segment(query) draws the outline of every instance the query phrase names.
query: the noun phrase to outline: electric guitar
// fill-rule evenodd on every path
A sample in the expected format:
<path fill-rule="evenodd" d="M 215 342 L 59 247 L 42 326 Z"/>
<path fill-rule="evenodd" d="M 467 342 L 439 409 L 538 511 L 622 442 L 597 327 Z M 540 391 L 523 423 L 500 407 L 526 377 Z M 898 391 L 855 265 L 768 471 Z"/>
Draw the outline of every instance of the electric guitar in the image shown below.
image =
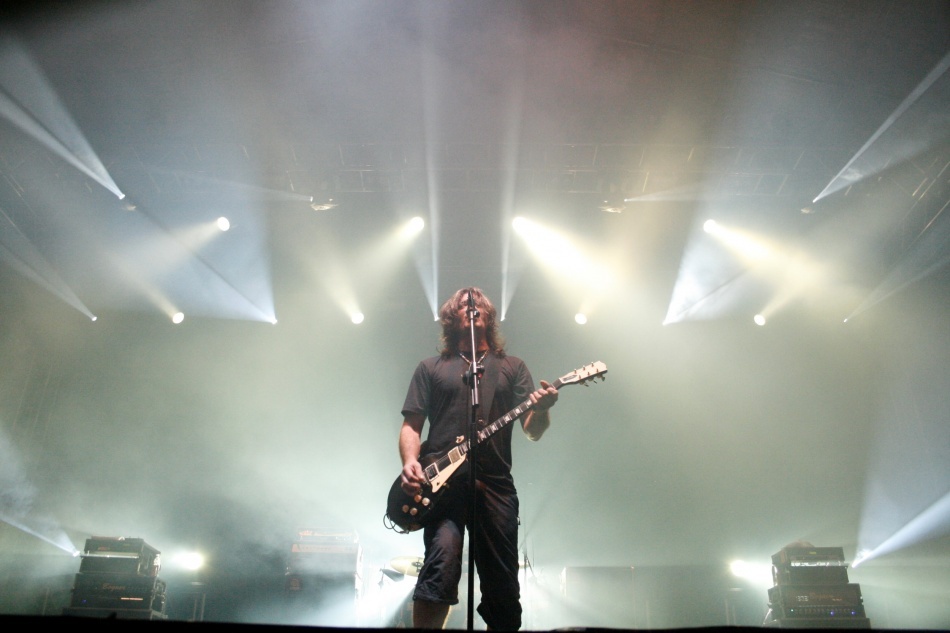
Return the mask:
<path fill-rule="evenodd" d="M 407 494 L 401 487 L 401 474 L 394 482 L 389 493 L 386 514 L 394 529 L 406 533 L 420 529 L 433 519 L 433 511 L 444 492 L 450 488 L 449 481 L 465 463 L 471 443 L 460 436 L 457 445 L 443 452 L 427 455 L 420 458 L 426 480 L 422 485 L 422 489 L 414 495 Z M 572 384 L 585 384 L 599 377 L 604 381 L 607 370 L 605 363 L 595 362 L 573 371 L 557 379 L 552 385 L 556 389 Z M 481 444 L 502 428 L 527 413 L 533 406 L 529 399 L 477 432 L 477 443 Z"/>

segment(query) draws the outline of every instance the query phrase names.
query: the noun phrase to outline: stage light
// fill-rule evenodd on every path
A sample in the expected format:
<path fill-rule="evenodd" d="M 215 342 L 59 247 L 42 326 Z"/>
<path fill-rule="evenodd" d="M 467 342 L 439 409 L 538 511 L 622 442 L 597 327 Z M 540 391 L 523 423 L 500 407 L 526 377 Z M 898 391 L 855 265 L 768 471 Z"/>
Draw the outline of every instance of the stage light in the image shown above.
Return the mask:
<path fill-rule="evenodd" d="M 612 198 L 604 198 L 599 206 L 599 210 L 609 213 L 622 213 L 626 208 L 626 199 L 622 196 L 618 197 Z"/>
<path fill-rule="evenodd" d="M 228 219 L 222 216 L 217 219 L 216 224 L 220 231 L 225 232 L 229 230 L 231 225 Z"/>
<path fill-rule="evenodd" d="M 90 317 L 91 319 L 91 321 L 96 322 L 98 318 L 98 317 L 94 315 Z"/>
<path fill-rule="evenodd" d="M 515 230 L 528 244 L 532 251 L 544 261 L 568 269 L 579 270 L 574 266 L 583 260 L 578 251 L 565 236 L 560 234 L 553 230 L 519 216 L 514 219 L 512 225 Z"/>
<path fill-rule="evenodd" d="M 191 571 L 196 571 L 204 566 L 205 561 L 204 557 L 200 552 L 180 552 L 174 555 L 172 559 L 174 566 Z"/>
<path fill-rule="evenodd" d="M 616 282 L 613 271 L 587 252 L 598 252 L 590 248 L 584 249 L 577 239 L 569 234 L 530 220 L 519 215 L 512 220 L 512 229 L 523 242 L 532 258 L 541 265 L 542 272 L 551 277 L 561 291 L 571 294 L 582 288 L 586 301 L 593 301 L 614 286 Z M 587 303 L 580 306 L 582 312 L 585 306 L 592 304 Z"/>
<path fill-rule="evenodd" d="M 730 571 L 734 576 L 742 578 L 746 577 L 748 573 L 749 568 L 749 564 L 744 561 L 740 560 L 734 560 L 729 563 L 729 567 Z"/>
<path fill-rule="evenodd" d="M 766 259 L 772 257 L 772 250 L 760 240 L 736 230 L 727 228 L 720 225 L 714 220 L 707 220 L 703 225 L 703 231 L 715 237 L 745 259 L 754 261 Z"/>
<path fill-rule="evenodd" d="M 574 318 L 575 322 L 579 325 L 584 325 L 589 321 L 586 315 L 582 313 L 577 313 Z"/>
<path fill-rule="evenodd" d="M 873 551 L 868 549 L 863 549 L 858 552 L 851 566 L 854 568 L 858 567 L 862 563 L 873 555 Z"/>
<path fill-rule="evenodd" d="M 312 197 L 310 207 L 315 211 L 325 211 L 330 210 L 338 206 L 332 198 L 323 199 L 319 201 L 315 201 Z"/>
<path fill-rule="evenodd" d="M 356 312 L 350 315 L 350 319 L 353 324 L 361 324 L 364 320 L 364 314 L 360 312 Z"/>
<path fill-rule="evenodd" d="M 175 324 L 180 324 L 184 319 L 184 314 L 181 312 L 177 312 L 170 318 L 172 318 L 172 322 Z"/>
<path fill-rule="evenodd" d="M 425 228 L 425 222 L 423 218 L 419 216 L 415 216 L 408 221 L 403 227 L 400 232 L 400 235 L 405 238 L 410 238 L 420 233 Z"/>
<path fill-rule="evenodd" d="M 730 572 L 736 577 L 758 585 L 769 586 L 772 584 L 772 564 L 756 563 L 740 560 L 735 560 L 729 563 Z"/>
<path fill-rule="evenodd" d="M 524 242 L 535 259 L 544 265 L 548 272 L 562 282 L 581 284 L 588 293 L 592 291 L 601 292 L 614 285 L 614 276 L 610 268 L 589 257 L 573 239 L 564 233 L 519 216 L 512 220 L 512 228 Z"/>
<path fill-rule="evenodd" d="M 756 314 L 753 318 L 753 320 L 756 325 L 763 326 L 766 324 L 767 320 L 764 315 L 760 313 L 761 314 Z"/>

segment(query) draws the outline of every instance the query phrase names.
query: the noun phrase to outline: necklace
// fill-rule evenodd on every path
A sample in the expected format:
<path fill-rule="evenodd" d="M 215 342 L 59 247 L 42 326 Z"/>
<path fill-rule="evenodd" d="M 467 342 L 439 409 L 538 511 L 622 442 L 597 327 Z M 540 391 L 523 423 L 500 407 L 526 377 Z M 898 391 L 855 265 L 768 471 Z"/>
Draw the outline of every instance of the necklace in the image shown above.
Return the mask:
<path fill-rule="evenodd" d="M 458 354 L 466 363 L 470 365 L 472 364 L 472 360 L 459 350 Z M 478 358 L 475 364 L 480 364 L 486 356 L 489 350 L 484 350 Z"/>

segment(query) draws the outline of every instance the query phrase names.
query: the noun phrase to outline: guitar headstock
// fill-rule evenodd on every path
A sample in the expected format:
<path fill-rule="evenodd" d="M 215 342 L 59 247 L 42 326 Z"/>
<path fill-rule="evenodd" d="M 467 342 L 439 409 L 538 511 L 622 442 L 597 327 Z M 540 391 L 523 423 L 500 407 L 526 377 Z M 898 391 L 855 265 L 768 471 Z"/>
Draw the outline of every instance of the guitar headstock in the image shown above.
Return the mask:
<path fill-rule="evenodd" d="M 605 375 L 607 372 L 607 367 L 603 362 L 597 361 L 576 369 L 569 373 L 559 378 L 557 382 L 559 385 L 574 384 L 585 384 L 598 378 L 605 381 Z"/>

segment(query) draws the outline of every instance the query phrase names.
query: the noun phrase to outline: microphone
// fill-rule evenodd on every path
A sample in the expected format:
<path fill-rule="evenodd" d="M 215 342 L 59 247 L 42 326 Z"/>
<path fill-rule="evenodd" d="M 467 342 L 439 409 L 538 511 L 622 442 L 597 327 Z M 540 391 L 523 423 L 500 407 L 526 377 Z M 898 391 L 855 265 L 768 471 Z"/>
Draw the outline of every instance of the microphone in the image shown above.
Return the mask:
<path fill-rule="evenodd" d="M 476 307 L 474 296 L 474 288 L 468 288 L 468 308 L 470 313 L 475 317 L 479 316 L 479 313 Z"/>

